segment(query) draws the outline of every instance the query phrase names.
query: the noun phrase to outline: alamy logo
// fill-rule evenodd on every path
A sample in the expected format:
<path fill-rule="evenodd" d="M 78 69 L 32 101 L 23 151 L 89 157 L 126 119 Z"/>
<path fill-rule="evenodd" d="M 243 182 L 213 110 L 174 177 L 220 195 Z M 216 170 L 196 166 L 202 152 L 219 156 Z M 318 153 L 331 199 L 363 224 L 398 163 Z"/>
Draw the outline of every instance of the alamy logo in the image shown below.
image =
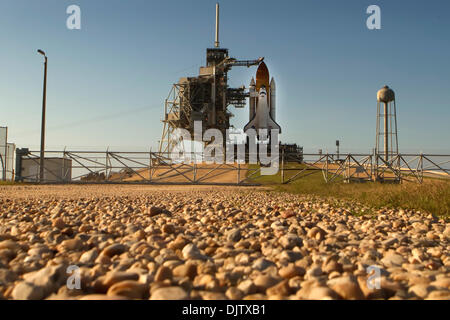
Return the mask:
<path fill-rule="evenodd" d="M 81 10 L 79 6 L 77 5 L 71 5 L 67 7 L 66 13 L 71 15 L 67 18 L 66 23 L 66 25 L 69 30 L 80 30 L 81 28 Z"/>
<path fill-rule="evenodd" d="M 371 15 L 367 18 L 366 24 L 368 29 L 371 30 L 377 30 L 381 29 L 381 10 L 379 6 L 377 5 L 370 5 L 367 9 L 366 13 Z"/>
<path fill-rule="evenodd" d="M 77 289 L 81 289 L 81 272 L 79 267 L 75 265 L 71 265 L 67 268 L 66 273 L 70 275 L 67 280 L 66 285 L 68 289 L 72 290 Z"/>
<path fill-rule="evenodd" d="M 370 275 L 367 279 L 367 285 L 368 289 L 372 290 L 381 288 L 381 271 L 380 267 L 372 265 L 372 266 L 367 267 L 366 271 L 368 275 Z"/>
<path fill-rule="evenodd" d="M 278 173 L 279 169 L 279 129 L 259 129 L 258 133 L 254 128 L 246 130 L 243 135 L 246 139 L 244 143 L 237 143 L 231 136 L 230 130 L 226 130 L 226 141 L 221 131 L 217 129 L 211 128 L 207 130 L 202 134 L 202 121 L 194 121 L 194 135 L 193 140 L 189 131 L 182 128 L 178 128 L 173 132 L 174 147 L 170 155 L 171 160 L 176 163 L 200 163 L 204 162 L 208 164 L 221 164 L 225 163 L 230 164 L 237 163 L 242 164 L 246 163 L 246 148 L 247 146 L 249 164 L 261 164 L 260 175 L 274 175 Z M 194 142 L 191 146 L 194 150 L 191 152 L 185 152 L 186 142 Z M 209 144 L 205 148 L 202 147 L 205 141 Z M 237 154 L 235 155 L 235 146 L 237 146 Z M 225 151 L 224 148 L 224 140 L 225 142 Z"/>

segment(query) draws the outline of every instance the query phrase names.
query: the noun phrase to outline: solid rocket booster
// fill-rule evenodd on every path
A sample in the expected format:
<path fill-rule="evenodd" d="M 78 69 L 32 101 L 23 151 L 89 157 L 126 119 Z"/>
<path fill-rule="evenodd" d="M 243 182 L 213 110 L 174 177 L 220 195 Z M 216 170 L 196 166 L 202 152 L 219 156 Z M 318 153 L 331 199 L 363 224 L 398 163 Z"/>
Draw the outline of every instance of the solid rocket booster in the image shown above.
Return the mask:
<path fill-rule="evenodd" d="M 250 95 L 249 104 L 249 118 L 250 120 L 254 118 L 256 111 L 256 99 L 257 95 L 256 90 L 256 86 L 254 78 L 252 78 L 250 83 L 249 90 Z"/>
<path fill-rule="evenodd" d="M 276 87 L 274 78 L 272 77 L 270 84 L 270 107 L 271 105 L 270 111 L 270 115 L 271 117 L 275 122 L 276 118 L 276 103 L 275 99 L 276 95 L 275 90 L 276 92 Z"/>
<path fill-rule="evenodd" d="M 263 61 L 259 66 L 256 75 L 256 83 L 252 77 L 249 88 L 250 97 L 249 106 L 249 123 L 244 127 L 244 131 L 251 128 L 255 129 L 258 133 L 258 129 L 266 129 L 270 131 L 272 129 L 278 129 L 281 134 L 281 127 L 275 122 L 276 114 L 276 102 L 275 100 L 276 96 L 275 91 L 276 89 L 273 77 L 269 84 L 269 72 L 265 63 Z"/>

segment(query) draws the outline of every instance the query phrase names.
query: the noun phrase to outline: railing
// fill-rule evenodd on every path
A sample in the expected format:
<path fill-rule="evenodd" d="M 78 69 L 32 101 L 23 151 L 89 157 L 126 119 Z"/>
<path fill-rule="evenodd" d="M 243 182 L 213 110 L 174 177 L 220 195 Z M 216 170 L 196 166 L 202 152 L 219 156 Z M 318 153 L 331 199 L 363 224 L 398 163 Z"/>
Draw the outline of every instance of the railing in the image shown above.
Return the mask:
<path fill-rule="evenodd" d="M 281 171 L 295 171 L 295 174 L 286 179 L 282 179 L 282 183 L 289 183 L 303 177 L 307 176 L 309 171 L 314 171 L 321 170 L 325 181 L 330 182 L 341 180 L 345 182 L 366 181 L 393 182 L 398 183 L 404 181 L 415 181 L 419 183 L 423 182 L 424 178 L 450 179 L 450 155 L 430 154 L 399 154 L 386 159 L 384 155 L 380 154 L 376 155 L 370 154 L 345 154 L 340 156 L 335 154 L 304 154 L 303 168 L 287 168 L 281 167 Z"/>
<path fill-rule="evenodd" d="M 182 163 L 171 159 L 168 153 L 148 152 L 79 151 L 46 151 L 46 162 L 44 170 L 44 182 L 49 183 L 131 183 L 164 184 L 208 184 L 231 185 L 254 185 L 258 184 L 262 166 L 243 163 L 206 164 L 201 156 L 193 153 L 189 154 L 190 163 Z M 281 152 L 278 165 L 279 171 L 270 181 L 280 183 L 290 183 L 313 174 L 322 174 L 324 180 L 328 183 L 337 181 L 352 182 L 374 181 L 399 183 L 403 181 L 415 181 L 421 184 L 425 178 L 437 178 L 446 179 L 450 178 L 450 155 L 410 154 L 400 154 L 386 160 L 383 155 L 359 154 L 293 154 Z M 17 180 L 33 182 L 39 182 L 39 151 L 33 151 L 22 157 L 22 169 L 20 175 L 17 169 Z"/>

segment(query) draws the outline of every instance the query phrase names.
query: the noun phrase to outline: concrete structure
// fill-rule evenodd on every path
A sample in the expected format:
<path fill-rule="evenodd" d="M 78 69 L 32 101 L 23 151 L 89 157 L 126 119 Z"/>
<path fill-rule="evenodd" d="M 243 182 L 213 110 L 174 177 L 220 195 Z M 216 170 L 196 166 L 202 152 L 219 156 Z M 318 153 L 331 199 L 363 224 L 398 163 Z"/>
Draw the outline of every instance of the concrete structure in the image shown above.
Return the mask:
<path fill-rule="evenodd" d="M 65 158 L 45 158 L 44 163 L 44 178 L 43 182 L 48 183 L 70 182 L 72 178 L 72 160 Z M 39 182 L 40 176 L 40 158 L 21 158 L 21 166 L 20 171 L 17 167 L 16 170 L 17 174 L 21 181 L 28 182 Z"/>
<path fill-rule="evenodd" d="M 15 143 L 8 143 L 8 127 L 0 127 L 0 180 L 6 181 L 10 181 L 14 179 L 14 163 Z"/>

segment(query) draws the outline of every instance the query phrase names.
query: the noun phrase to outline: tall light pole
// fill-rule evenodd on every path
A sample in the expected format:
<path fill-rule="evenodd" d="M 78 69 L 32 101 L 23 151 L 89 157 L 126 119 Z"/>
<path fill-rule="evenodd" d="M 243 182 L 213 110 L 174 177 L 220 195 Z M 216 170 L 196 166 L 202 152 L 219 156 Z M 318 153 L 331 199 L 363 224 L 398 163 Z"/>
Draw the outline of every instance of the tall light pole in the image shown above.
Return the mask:
<path fill-rule="evenodd" d="M 40 182 L 44 182 L 44 160 L 45 138 L 45 126 L 46 104 L 46 95 L 47 73 L 47 60 L 48 60 L 46 55 L 45 52 L 39 49 L 38 53 L 44 56 L 45 60 L 44 61 L 44 75 L 43 94 L 42 113 L 41 134 L 40 160 Z"/>

